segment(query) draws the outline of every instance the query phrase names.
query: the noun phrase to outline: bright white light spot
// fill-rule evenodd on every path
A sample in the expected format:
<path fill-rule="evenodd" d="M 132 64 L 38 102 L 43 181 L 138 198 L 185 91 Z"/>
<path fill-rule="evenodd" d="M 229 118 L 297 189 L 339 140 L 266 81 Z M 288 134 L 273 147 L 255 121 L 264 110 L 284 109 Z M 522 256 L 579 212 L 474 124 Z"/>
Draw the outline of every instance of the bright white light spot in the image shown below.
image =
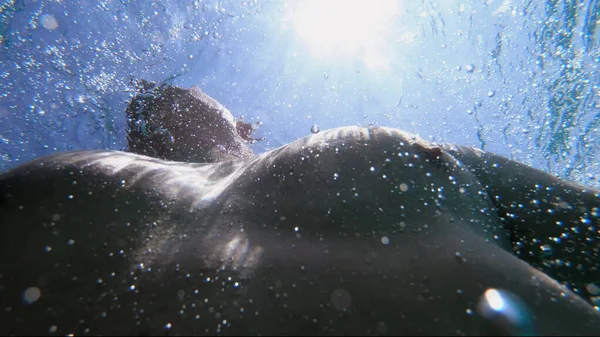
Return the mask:
<path fill-rule="evenodd" d="M 398 0 L 379 0 L 375 1 L 363 0 L 304 0 L 299 2 L 288 18 L 292 21 L 296 34 L 305 41 L 313 54 L 318 57 L 342 56 L 343 57 L 354 56 L 364 61 L 367 67 L 376 68 L 383 68 L 389 63 L 389 57 L 384 53 L 386 36 L 391 29 L 392 19 L 400 10 Z"/>
<path fill-rule="evenodd" d="M 504 300 L 503 300 L 501 295 L 497 290 L 493 289 L 488 289 L 485 293 L 485 297 L 489 305 L 493 310 L 498 311 L 502 311 L 504 307 Z"/>

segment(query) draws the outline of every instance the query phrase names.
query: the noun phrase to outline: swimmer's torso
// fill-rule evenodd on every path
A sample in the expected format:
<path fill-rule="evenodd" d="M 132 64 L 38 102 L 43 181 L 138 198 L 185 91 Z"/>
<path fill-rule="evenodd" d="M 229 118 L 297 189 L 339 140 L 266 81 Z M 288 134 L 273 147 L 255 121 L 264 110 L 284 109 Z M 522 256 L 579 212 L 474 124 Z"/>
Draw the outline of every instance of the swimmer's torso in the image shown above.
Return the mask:
<path fill-rule="evenodd" d="M 0 334 L 56 333 L 61 334 L 271 334 L 426 334 L 559 333 L 592 334 L 600 329 L 600 316 L 587 302 L 513 255 L 511 237 L 482 179 L 445 150 L 393 129 L 348 127 L 319 133 L 262 155 L 211 164 L 195 164 L 168 162 L 129 153 L 100 151 L 67 153 L 40 159 L 20 167 L 0 177 L 2 225 L 0 253 L 0 293 L 2 304 Z M 528 322 L 507 324 L 485 315 L 481 307 L 488 289 L 507 290 L 526 305 L 520 311 Z"/>

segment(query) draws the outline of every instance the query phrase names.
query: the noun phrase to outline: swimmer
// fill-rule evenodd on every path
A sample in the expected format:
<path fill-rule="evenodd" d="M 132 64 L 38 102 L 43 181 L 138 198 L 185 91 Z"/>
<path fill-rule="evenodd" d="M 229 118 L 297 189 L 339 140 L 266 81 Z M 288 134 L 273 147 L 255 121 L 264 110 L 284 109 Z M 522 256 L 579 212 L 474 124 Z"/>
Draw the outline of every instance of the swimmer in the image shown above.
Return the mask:
<path fill-rule="evenodd" d="M 198 162 L 215 162 L 238 158 L 245 158 L 254 154 L 248 144 L 265 139 L 263 138 L 256 139 L 251 136 L 258 126 L 244 122 L 242 118 L 235 118 L 231 112 L 221 104 L 196 87 L 185 89 L 169 85 L 141 80 L 133 83 L 138 89 L 138 94 L 132 100 L 126 110 L 128 125 L 127 139 L 129 151 L 136 153 L 173 161 Z"/>
<path fill-rule="evenodd" d="M 35 159 L 0 176 L 0 334 L 177 335 L 191 334 L 250 335 L 396 335 L 405 334 L 428 335 L 596 335 L 600 329 L 600 313 L 591 305 L 590 294 L 600 279 L 598 252 L 600 192 L 556 177 L 496 155 L 461 146 L 432 144 L 399 130 L 381 127 L 345 127 L 316 133 L 264 154 L 253 154 L 236 141 L 208 146 L 200 135 L 199 144 L 172 142 L 172 151 L 159 141 L 128 151 L 75 151 Z M 212 115 L 212 133 L 226 140 L 237 139 L 236 129 Z M 195 164 L 194 155 L 207 160 Z M 177 159 L 162 157 L 174 152 Z"/>

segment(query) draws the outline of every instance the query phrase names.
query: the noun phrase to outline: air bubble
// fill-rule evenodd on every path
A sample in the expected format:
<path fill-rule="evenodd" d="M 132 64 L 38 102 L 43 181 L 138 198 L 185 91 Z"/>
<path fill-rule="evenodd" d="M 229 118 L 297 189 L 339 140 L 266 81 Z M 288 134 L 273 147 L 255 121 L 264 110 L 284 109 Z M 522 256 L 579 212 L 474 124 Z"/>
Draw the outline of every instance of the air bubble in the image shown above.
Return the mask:
<path fill-rule="evenodd" d="M 383 322 L 378 322 L 376 326 L 377 330 L 380 334 L 387 334 L 388 330 L 388 329 L 387 325 Z"/>
<path fill-rule="evenodd" d="M 311 133 L 315 134 L 319 133 L 320 129 L 319 129 L 318 125 L 314 124 L 311 128 L 311 130 L 310 128 Z"/>
<path fill-rule="evenodd" d="M 593 283 L 591 283 L 586 285 L 586 289 L 590 294 L 595 296 L 600 295 L 600 287 L 597 285 Z"/>
<path fill-rule="evenodd" d="M 516 295 L 508 291 L 504 290 L 488 288 L 480 298 L 477 307 L 478 314 L 491 323 L 500 327 L 511 335 L 527 336 L 536 335 L 531 322 L 532 315 L 524 301 Z"/>
<path fill-rule="evenodd" d="M 54 15 L 49 14 L 45 14 L 40 17 L 40 24 L 45 28 L 49 30 L 55 30 L 59 27 L 58 21 L 55 17 Z"/>
<path fill-rule="evenodd" d="M 552 247 L 550 245 L 546 244 L 544 245 L 543 245 L 539 248 L 541 249 L 543 253 L 548 254 L 552 254 L 553 250 L 552 252 Z"/>
<path fill-rule="evenodd" d="M 351 295 L 347 290 L 343 289 L 337 289 L 332 293 L 331 298 L 331 305 L 338 310 L 345 310 L 349 308 L 351 304 L 352 298 L 351 300 Z"/>
<path fill-rule="evenodd" d="M 41 296 L 41 291 L 39 288 L 35 287 L 30 287 L 25 290 L 23 294 L 23 299 L 26 304 L 30 304 L 36 302 Z"/>

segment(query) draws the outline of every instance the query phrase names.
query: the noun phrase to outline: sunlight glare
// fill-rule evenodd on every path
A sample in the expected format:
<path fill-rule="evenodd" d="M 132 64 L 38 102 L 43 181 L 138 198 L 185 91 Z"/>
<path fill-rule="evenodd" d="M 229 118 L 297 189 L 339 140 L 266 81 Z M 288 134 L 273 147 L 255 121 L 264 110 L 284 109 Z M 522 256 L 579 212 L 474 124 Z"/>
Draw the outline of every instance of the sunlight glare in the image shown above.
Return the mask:
<path fill-rule="evenodd" d="M 303 0 L 298 3 L 292 15 L 293 26 L 297 35 L 306 43 L 313 54 L 318 57 L 343 56 L 353 56 L 363 60 L 366 65 L 377 67 L 387 64 L 383 50 L 383 42 L 390 29 L 392 19 L 399 11 L 397 0 L 380 0 L 376 1 L 362 0 Z"/>

